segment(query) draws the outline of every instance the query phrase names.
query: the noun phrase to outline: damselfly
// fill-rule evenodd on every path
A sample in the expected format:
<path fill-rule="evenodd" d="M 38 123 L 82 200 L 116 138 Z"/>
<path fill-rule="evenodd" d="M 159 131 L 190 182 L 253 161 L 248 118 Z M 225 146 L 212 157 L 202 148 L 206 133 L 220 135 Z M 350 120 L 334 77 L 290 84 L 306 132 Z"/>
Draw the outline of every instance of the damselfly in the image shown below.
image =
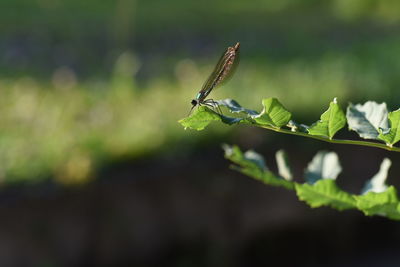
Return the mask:
<path fill-rule="evenodd" d="M 221 57 L 216 66 L 214 70 L 204 84 L 199 92 L 193 100 L 191 101 L 192 107 L 189 113 L 192 111 L 195 106 L 200 105 L 198 106 L 204 105 L 209 106 L 213 108 L 218 108 L 220 112 L 217 102 L 212 99 L 205 99 L 210 93 L 213 89 L 222 84 L 229 79 L 232 75 L 239 61 L 239 51 L 240 43 L 236 43 L 235 47 L 228 47 Z"/>

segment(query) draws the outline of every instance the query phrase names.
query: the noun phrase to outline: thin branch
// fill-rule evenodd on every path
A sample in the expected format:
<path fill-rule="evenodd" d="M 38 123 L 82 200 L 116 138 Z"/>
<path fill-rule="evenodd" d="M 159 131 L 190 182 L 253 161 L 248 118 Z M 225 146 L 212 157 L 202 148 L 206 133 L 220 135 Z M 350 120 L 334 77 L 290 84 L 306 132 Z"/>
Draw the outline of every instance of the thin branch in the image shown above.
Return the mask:
<path fill-rule="evenodd" d="M 339 144 L 346 144 L 363 146 L 372 147 L 388 150 L 389 151 L 400 152 L 400 148 L 398 147 L 391 147 L 384 144 L 371 142 L 367 141 L 352 140 L 348 140 L 330 139 L 325 137 L 312 135 L 306 133 L 300 132 L 296 132 L 286 129 L 281 128 L 277 128 L 270 126 L 263 126 L 256 124 L 254 124 L 255 126 L 275 131 L 276 132 L 294 135 L 306 137 L 311 138 L 322 141 Z"/>

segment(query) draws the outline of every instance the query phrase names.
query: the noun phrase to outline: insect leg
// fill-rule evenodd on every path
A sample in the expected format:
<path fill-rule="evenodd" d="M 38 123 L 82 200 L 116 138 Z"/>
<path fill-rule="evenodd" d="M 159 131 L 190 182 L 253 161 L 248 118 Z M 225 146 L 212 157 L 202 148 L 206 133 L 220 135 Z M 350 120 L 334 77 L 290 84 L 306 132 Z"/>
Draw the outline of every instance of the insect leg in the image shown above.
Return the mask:
<path fill-rule="evenodd" d="M 220 107 L 216 101 L 212 99 L 208 99 L 203 102 L 206 103 L 210 106 L 211 106 L 215 109 L 216 109 L 218 113 L 222 115 L 222 111 Z"/>

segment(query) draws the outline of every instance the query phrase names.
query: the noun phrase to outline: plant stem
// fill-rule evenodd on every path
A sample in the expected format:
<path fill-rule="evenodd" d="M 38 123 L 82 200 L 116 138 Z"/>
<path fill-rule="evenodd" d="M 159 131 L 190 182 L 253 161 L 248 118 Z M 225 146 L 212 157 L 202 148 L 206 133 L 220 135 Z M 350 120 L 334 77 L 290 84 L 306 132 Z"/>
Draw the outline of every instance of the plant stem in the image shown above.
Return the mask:
<path fill-rule="evenodd" d="M 255 124 L 258 128 L 259 127 L 275 131 L 276 132 L 294 135 L 306 137 L 316 139 L 322 141 L 339 144 L 346 144 L 364 146 L 373 147 L 387 150 L 389 151 L 400 152 L 400 148 L 398 147 L 391 147 L 384 144 L 371 142 L 367 141 L 351 140 L 345 140 L 331 139 L 321 136 L 316 136 L 301 132 L 295 132 L 287 129 L 277 128 L 270 126 L 263 126 Z"/>

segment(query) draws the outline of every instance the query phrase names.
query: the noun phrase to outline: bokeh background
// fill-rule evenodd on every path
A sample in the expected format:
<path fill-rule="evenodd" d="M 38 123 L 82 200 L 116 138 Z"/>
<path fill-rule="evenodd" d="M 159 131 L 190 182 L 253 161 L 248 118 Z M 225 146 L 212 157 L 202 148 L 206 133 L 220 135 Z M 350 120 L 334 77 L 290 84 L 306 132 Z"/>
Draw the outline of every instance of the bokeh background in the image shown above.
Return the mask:
<path fill-rule="evenodd" d="M 246 149 L 252 148 L 265 155 L 270 168 L 275 171 L 274 152 L 284 148 L 289 154 L 297 179 L 301 181 L 303 170 L 316 152 L 322 149 L 338 152 L 344 170 L 338 181 L 340 187 L 357 194 L 366 180 L 376 173 L 383 158 L 388 157 L 394 162 L 387 182 L 399 186 L 400 155 L 376 149 L 335 145 L 241 126 L 230 127 L 215 124 L 200 132 L 185 130 L 176 122 L 188 114 L 190 103 L 226 47 L 241 41 L 241 62 L 232 80 L 212 94 L 214 99 L 233 98 L 247 108 L 261 110 L 261 98 L 276 97 L 293 113 L 296 121 L 308 124 L 315 122 L 335 96 L 344 109 L 348 102 L 359 103 L 368 100 L 387 103 L 390 111 L 400 107 L 400 1 L 339 0 L 321 1 L 312 0 L 248 1 L 119 0 L 113 1 L 1 0 L 0 8 L 0 266 L 334 266 L 399 266 L 400 227 L 397 222 L 378 217 L 367 218 L 357 211 L 340 212 L 327 208 L 311 209 L 297 199 L 293 192 L 267 186 L 230 170 L 221 150 L 221 143 L 237 144 Z M 341 133 L 341 137 L 358 138 L 353 133 Z"/>

